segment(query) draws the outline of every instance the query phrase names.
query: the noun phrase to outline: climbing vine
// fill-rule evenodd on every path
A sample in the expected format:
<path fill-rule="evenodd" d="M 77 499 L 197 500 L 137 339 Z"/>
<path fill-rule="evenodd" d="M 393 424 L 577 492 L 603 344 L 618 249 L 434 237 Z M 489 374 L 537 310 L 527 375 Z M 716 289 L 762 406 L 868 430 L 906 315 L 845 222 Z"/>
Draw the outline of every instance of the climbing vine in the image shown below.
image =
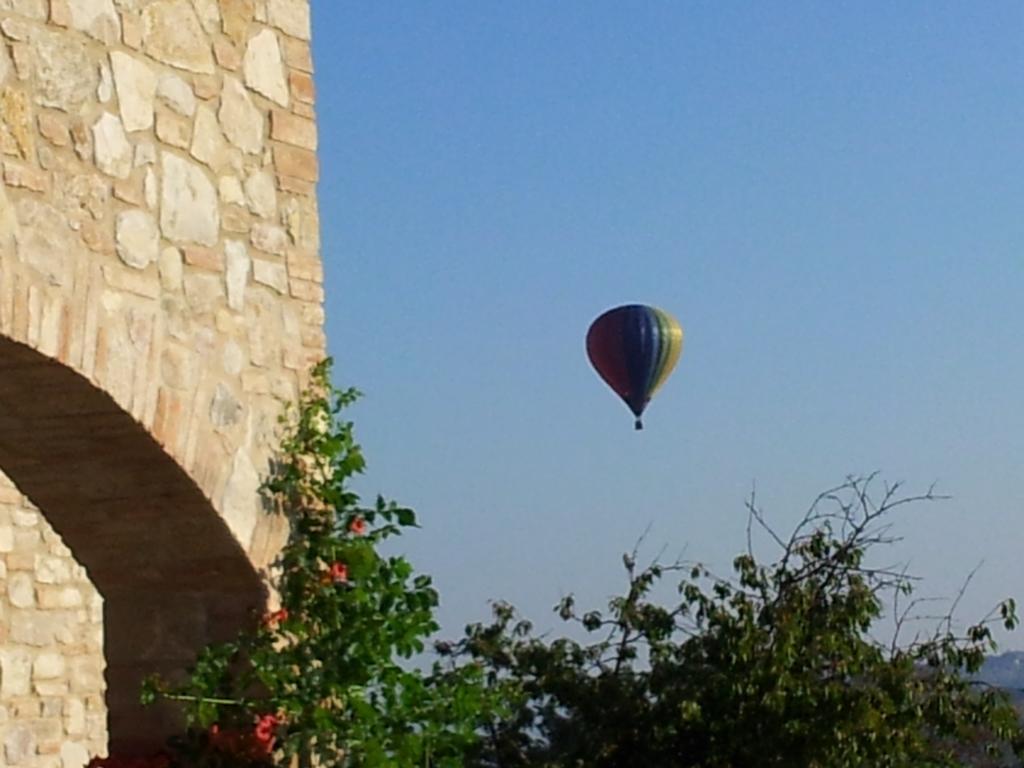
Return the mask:
<path fill-rule="evenodd" d="M 201 653 L 184 684 L 173 685 L 154 677 L 145 686 L 144 700 L 167 699 L 181 704 L 187 717 L 189 732 L 172 743 L 174 759 L 184 765 L 210 768 L 280 764 L 335 766 L 459 766 L 465 749 L 474 742 L 481 713 L 491 708 L 494 696 L 485 689 L 480 665 L 472 664 L 453 670 L 420 671 L 410 660 L 425 649 L 425 640 L 438 629 L 434 614 L 439 599 L 428 575 L 418 574 L 404 557 L 382 553 L 384 543 L 417 524 L 412 510 L 381 498 L 366 507 L 350 486 L 351 478 L 365 469 L 364 457 L 342 412 L 359 397 L 355 389 L 336 390 L 330 382 L 328 362 L 314 369 L 311 385 L 296 408 L 285 414 L 287 432 L 272 474 L 263 488 L 275 511 L 290 518 L 290 536 L 276 565 L 279 604 L 233 641 L 210 646 Z"/>

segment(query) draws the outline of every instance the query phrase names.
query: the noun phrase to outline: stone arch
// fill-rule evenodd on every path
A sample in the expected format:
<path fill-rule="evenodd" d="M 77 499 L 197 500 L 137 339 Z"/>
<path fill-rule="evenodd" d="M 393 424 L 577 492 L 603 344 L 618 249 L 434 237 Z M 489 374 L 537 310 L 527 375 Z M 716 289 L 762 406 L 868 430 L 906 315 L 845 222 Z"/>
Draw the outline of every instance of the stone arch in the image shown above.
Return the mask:
<path fill-rule="evenodd" d="M 245 623 L 263 599 L 263 585 L 252 564 L 224 522 L 193 481 L 138 422 L 120 408 L 109 395 L 64 365 L 10 339 L 0 339 L 0 467 L 40 509 L 86 571 L 103 598 L 107 699 L 112 749 L 131 751 L 161 743 L 168 723 L 167 711 L 140 711 L 138 697 L 141 678 L 153 672 L 173 674 L 193 660 L 198 649 L 213 639 L 223 639 Z"/>
<path fill-rule="evenodd" d="M 312 363 L 324 356 L 322 271 L 315 186 L 318 177 L 308 0 L 0 0 L 0 469 L 34 503 L 103 595 L 110 741 L 115 748 L 153 741 L 168 727 L 167 713 L 145 714 L 135 706 L 134 682 L 144 671 L 178 670 L 202 643 L 237 628 L 262 599 L 259 577 L 287 535 L 283 521 L 262 511 L 257 488 L 276 444 L 281 403 L 295 398 Z M 17 684 L 17 701 L 8 702 L 0 679 L 0 733 L 14 721 L 30 745 L 33 727 L 47 733 L 61 696 L 61 686 L 46 676 L 46 686 Z M 34 578 L 37 597 L 51 592 L 9 529 L 0 486 L 0 579 L 13 583 L 7 564 L 17 561 L 20 582 Z M 13 652 L 44 666 L 35 650 L 22 652 L 4 624 L 4 610 L 29 611 L 0 589 L 0 678 Z M 63 761 L 70 768 L 83 754 L 76 752 Z"/>

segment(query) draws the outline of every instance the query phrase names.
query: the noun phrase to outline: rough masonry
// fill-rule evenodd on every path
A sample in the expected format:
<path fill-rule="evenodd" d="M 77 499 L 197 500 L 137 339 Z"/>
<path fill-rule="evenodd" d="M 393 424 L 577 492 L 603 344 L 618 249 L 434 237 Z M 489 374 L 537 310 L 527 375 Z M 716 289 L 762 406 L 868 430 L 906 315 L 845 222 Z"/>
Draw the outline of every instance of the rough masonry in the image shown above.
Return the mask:
<path fill-rule="evenodd" d="M 284 521 L 261 507 L 259 487 L 276 443 L 281 403 L 295 399 L 311 364 L 324 356 L 322 280 L 315 187 L 318 175 L 308 0 L 0 0 L 0 468 L 6 477 L 0 481 L 0 763 L 15 768 L 79 768 L 93 755 L 156 745 L 174 724 L 171 711 L 138 707 L 138 680 L 152 670 L 174 675 L 206 641 L 230 635 L 262 610 L 265 593 L 262 576 L 287 534 Z"/>

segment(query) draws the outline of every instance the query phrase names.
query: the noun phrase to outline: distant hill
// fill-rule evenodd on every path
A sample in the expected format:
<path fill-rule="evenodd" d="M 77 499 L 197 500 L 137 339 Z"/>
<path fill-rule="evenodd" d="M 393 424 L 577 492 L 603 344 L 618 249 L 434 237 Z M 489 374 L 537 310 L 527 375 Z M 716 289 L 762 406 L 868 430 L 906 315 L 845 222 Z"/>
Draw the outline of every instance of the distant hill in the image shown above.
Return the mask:
<path fill-rule="evenodd" d="M 979 671 L 975 676 L 976 679 L 1006 690 L 1010 695 L 1018 709 L 1024 708 L 1024 652 L 1018 651 L 1010 651 L 994 656 L 988 657 Z"/>

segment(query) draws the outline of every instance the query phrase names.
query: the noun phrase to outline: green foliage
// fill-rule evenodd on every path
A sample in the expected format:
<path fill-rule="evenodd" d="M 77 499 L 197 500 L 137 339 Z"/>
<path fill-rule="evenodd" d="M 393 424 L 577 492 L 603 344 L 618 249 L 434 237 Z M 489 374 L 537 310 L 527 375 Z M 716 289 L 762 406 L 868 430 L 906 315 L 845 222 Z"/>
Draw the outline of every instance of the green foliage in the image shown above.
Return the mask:
<path fill-rule="evenodd" d="M 417 575 L 406 558 L 381 554 L 379 545 L 417 523 L 412 511 L 380 498 L 365 508 L 347 482 L 364 468 L 364 459 L 354 439 L 352 425 L 338 415 L 358 397 L 354 390 L 337 391 L 330 385 L 328 363 L 314 371 L 313 385 L 291 419 L 273 476 L 265 485 L 269 501 L 291 521 L 291 534 L 277 565 L 281 609 L 266 615 L 259 627 L 230 642 L 205 648 L 183 686 L 171 686 L 160 680 L 149 681 L 144 698 L 166 697 L 184 704 L 191 730 L 176 746 L 184 764 L 208 766 L 287 764 L 293 755 L 303 765 L 340 766 L 461 766 L 461 755 L 475 741 L 481 711 L 490 707 L 479 666 L 473 663 L 435 677 L 400 662 L 424 651 L 424 640 L 438 629 L 433 616 L 439 598 L 428 576 Z"/>
<path fill-rule="evenodd" d="M 733 562 L 734 578 L 717 578 L 702 566 L 680 563 L 637 566 L 636 552 L 623 558 L 629 581 L 627 594 L 611 601 L 606 611 L 579 612 L 571 595 L 555 607 L 562 619 L 579 624 L 592 641 L 537 638 L 509 605 L 496 604 L 493 623 L 471 625 L 462 641 L 438 647 L 456 670 L 467 660 L 486 665 L 488 685 L 510 704 L 513 715 L 493 719 L 465 764 L 509 768 L 521 766 L 662 767 L 810 766 L 824 768 L 911 768 L 973 764 L 1010 765 L 1024 745 L 1016 714 L 1001 693 L 976 686 L 967 679 L 995 647 L 989 625 L 995 620 L 1012 629 L 1017 623 L 1013 601 L 1006 601 L 989 617 L 958 635 L 949 616 L 927 635 L 899 640 L 914 612 L 913 580 L 900 570 L 869 565 L 871 550 L 889 543 L 884 518 L 894 508 L 913 500 L 887 488 L 878 504 L 868 495 L 871 480 L 855 479 L 821 496 L 788 541 L 776 536 L 751 501 L 751 524 L 761 524 L 781 550 L 775 562 L 761 564 L 750 547 Z M 884 645 L 869 635 L 891 600 L 895 610 L 896 638 Z M 661 606 L 651 592 L 667 576 L 677 580 L 678 598 Z"/>

